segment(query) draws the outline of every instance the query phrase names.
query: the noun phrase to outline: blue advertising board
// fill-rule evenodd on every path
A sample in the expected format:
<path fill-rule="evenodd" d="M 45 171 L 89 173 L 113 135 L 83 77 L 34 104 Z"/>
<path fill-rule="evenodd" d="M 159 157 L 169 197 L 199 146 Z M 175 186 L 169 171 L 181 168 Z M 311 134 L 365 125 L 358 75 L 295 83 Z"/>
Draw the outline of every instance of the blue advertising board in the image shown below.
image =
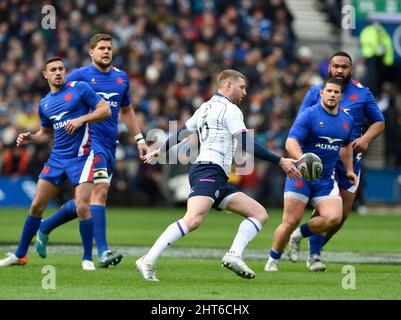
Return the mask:
<path fill-rule="evenodd" d="M 36 183 L 32 178 L 28 177 L 0 177 L 0 207 L 29 207 L 33 199 L 35 193 Z M 54 201 L 48 205 L 50 206 L 54 206 Z"/>

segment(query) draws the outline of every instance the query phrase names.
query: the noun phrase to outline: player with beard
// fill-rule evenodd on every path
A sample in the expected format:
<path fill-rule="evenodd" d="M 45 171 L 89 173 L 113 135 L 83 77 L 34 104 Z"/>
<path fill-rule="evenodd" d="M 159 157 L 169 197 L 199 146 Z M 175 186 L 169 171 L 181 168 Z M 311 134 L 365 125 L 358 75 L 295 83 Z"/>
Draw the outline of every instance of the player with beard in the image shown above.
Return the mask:
<path fill-rule="evenodd" d="M 91 137 L 93 148 L 95 152 L 94 171 L 94 186 L 91 196 L 90 208 L 94 223 L 94 233 L 98 254 L 99 267 L 106 268 L 110 265 L 117 265 L 122 259 L 122 254 L 115 250 L 109 250 L 106 238 L 106 207 L 107 195 L 115 165 L 116 147 L 118 143 L 118 122 L 119 116 L 129 131 L 136 139 L 140 157 L 147 152 L 148 148 L 142 135 L 131 103 L 129 81 L 125 72 L 111 65 L 113 56 L 112 38 L 109 34 L 98 33 L 91 38 L 89 52 L 92 60 L 90 65 L 73 70 L 67 77 L 67 82 L 76 81 L 86 82 L 92 89 L 106 101 L 112 111 L 112 116 L 98 123 L 93 124 L 91 128 Z M 40 256 L 45 258 L 47 254 L 46 249 L 49 233 L 58 226 L 77 218 L 75 200 L 70 200 L 62 206 L 60 210 L 51 217 L 42 222 L 36 238 L 36 248 Z"/>
<path fill-rule="evenodd" d="M 343 80 L 344 85 L 343 96 L 340 101 L 340 105 L 343 111 L 352 116 L 354 121 L 354 125 L 360 133 L 360 137 L 354 140 L 352 144 L 354 155 L 353 161 L 355 174 L 359 177 L 355 185 L 350 183 L 346 175 L 346 171 L 343 164 L 339 158 L 335 170 L 341 197 L 343 201 L 343 211 L 342 222 L 330 230 L 325 237 L 318 235 L 309 236 L 309 247 L 310 251 L 307 266 L 309 270 L 316 271 L 326 271 L 326 266 L 321 262 L 320 253 L 322 248 L 342 226 L 349 215 L 355 198 L 359 183 L 360 175 L 360 163 L 362 156 L 367 150 L 371 142 L 384 131 L 384 118 L 370 90 L 351 78 L 352 74 L 352 58 L 345 52 L 337 52 L 331 56 L 329 66 L 329 77 L 333 77 Z M 306 95 L 300 109 L 299 114 L 308 108 L 319 102 L 321 98 L 319 93 L 322 88 L 322 84 L 311 87 Z M 291 236 L 289 244 L 289 259 L 294 262 L 298 260 L 301 238 Z M 369 127 L 364 134 L 363 131 L 365 118 L 369 123 Z M 314 211 L 312 218 L 319 215 L 319 211 Z"/>

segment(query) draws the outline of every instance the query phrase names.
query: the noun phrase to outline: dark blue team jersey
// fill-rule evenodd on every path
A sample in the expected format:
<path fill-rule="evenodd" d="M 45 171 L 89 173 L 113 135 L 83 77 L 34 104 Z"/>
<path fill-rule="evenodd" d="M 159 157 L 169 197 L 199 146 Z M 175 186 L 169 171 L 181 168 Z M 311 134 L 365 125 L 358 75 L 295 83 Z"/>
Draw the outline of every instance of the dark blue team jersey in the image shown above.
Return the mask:
<path fill-rule="evenodd" d="M 108 72 L 103 72 L 99 70 L 91 64 L 87 65 L 87 66 L 73 70 L 67 77 L 67 81 L 83 81 L 90 85 L 91 88 L 107 102 L 111 109 L 112 113 L 111 117 L 99 122 L 91 124 L 92 139 L 97 141 L 103 145 L 114 148 L 116 146 L 118 137 L 118 118 L 120 107 L 130 106 L 131 102 L 129 91 L 129 82 L 126 73 L 112 66 Z"/>
<path fill-rule="evenodd" d="M 372 94 L 368 88 L 364 87 L 359 83 L 353 80 L 351 80 L 344 89 L 343 96 L 339 103 L 343 111 L 351 115 L 354 121 L 354 126 L 359 132 L 361 136 L 365 118 L 369 121 L 370 124 L 379 121 L 384 121 L 384 117 L 377 104 Z M 321 101 L 321 97 L 319 93 L 322 88 L 322 84 L 320 84 L 310 88 L 304 99 L 303 104 L 301 105 L 299 113 L 303 112 L 306 108 L 314 106 Z"/>
<path fill-rule="evenodd" d="M 346 113 L 339 108 L 337 115 L 330 114 L 321 106 L 320 102 L 307 109 L 303 112 L 299 114 L 290 130 L 288 137 L 296 139 L 301 146 L 303 153 L 311 152 L 316 154 L 321 158 L 323 165 L 322 177 L 328 177 L 332 175 L 337 161 L 339 157 L 340 148 L 344 145 L 346 145 L 353 141 L 357 136 L 357 130 L 353 129 L 354 122 L 351 116 Z"/>
<path fill-rule="evenodd" d="M 72 134 L 68 134 L 64 128 L 68 121 L 79 117 L 86 114 L 98 104 L 101 99 L 85 82 L 67 82 L 59 91 L 55 93 L 50 92 L 39 102 L 39 114 L 42 127 L 52 127 L 54 130 L 54 145 L 51 152 L 51 156 L 56 156 L 62 158 L 71 158 L 88 154 L 90 146 L 90 129 L 89 124 L 85 123 Z"/>

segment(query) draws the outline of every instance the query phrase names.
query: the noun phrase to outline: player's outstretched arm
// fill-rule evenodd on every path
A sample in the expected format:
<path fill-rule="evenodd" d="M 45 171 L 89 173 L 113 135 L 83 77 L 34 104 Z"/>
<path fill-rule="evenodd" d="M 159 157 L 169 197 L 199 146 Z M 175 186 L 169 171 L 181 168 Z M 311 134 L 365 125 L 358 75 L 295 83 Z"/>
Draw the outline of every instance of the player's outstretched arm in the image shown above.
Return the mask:
<path fill-rule="evenodd" d="M 277 155 L 273 153 L 264 146 L 256 141 L 250 134 L 246 132 L 241 132 L 243 133 L 235 135 L 235 137 L 238 141 L 241 146 L 242 151 L 249 152 L 249 146 L 253 145 L 254 151 L 254 155 L 259 158 L 273 163 L 279 165 L 283 171 L 287 174 L 290 179 L 295 179 L 303 177 L 295 166 L 296 160 L 288 158 L 284 158 Z"/>
<path fill-rule="evenodd" d="M 107 118 L 111 116 L 111 112 L 110 108 L 107 104 L 102 98 L 95 107 L 95 110 L 92 112 L 84 115 L 75 119 L 73 119 L 66 124 L 65 129 L 68 134 L 72 134 L 80 127 L 85 123 L 87 123 L 98 122 Z"/>
<path fill-rule="evenodd" d="M 144 154 L 148 153 L 149 149 L 143 136 L 141 133 L 138 123 L 136 115 L 131 104 L 127 106 L 125 106 L 120 108 L 120 115 L 121 119 L 126 126 L 130 133 L 135 135 L 135 137 L 140 157 L 146 155 Z"/>
<path fill-rule="evenodd" d="M 31 143 L 35 143 L 37 144 L 50 142 L 54 137 L 54 133 L 53 128 L 41 127 L 40 127 L 39 131 L 34 134 L 30 132 L 28 132 L 20 133 L 17 138 L 16 143 L 17 147 Z"/>
<path fill-rule="evenodd" d="M 169 136 L 169 137 L 161 147 L 145 155 L 140 157 L 143 162 L 146 163 L 150 163 L 153 159 L 157 157 L 162 153 L 166 153 L 170 148 L 179 143 L 194 132 L 190 131 L 186 126 L 183 126 L 177 131 Z"/>

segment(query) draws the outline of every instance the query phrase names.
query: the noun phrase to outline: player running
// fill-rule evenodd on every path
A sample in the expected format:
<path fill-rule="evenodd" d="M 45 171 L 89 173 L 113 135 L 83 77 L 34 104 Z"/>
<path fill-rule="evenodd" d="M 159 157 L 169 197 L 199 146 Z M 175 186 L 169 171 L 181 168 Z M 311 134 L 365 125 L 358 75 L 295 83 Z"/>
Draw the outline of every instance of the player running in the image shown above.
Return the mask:
<path fill-rule="evenodd" d="M 324 82 L 320 93 L 322 100 L 299 115 L 291 128 L 286 143 L 286 148 L 291 157 L 299 159 L 304 153 L 311 152 L 319 156 L 322 160 L 323 168 L 320 178 L 310 182 L 303 179 L 296 181 L 286 180 L 284 196 L 284 208 L 282 222 L 277 228 L 274 235 L 272 247 L 269 253 L 269 257 L 265 266 L 265 271 L 278 271 L 278 264 L 285 247 L 289 240 L 290 236 L 301 220 L 307 203 L 310 199 L 314 207 L 321 212 L 319 216 L 302 225 L 292 236 L 299 238 L 309 237 L 315 234 L 325 235 L 327 231 L 340 223 L 342 215 L 342 202 L 338 192 L 338 187 L 334 177 L 334 169 L 340 154 L 346 169 L 346 174 L 348 181 L 354 185 L 357 181 L 357 177 L 353 171 L 352 150 L 352 142 L 356 138 L 353 129 L 353 119 L 338 106 L 342 93 L 342 80 L 331 78 Z M 318 261 L 308 261 L 310 268 L 317 268 L 321 267 Z"/>
<path fill-rule="evenodd" d="M 337 52 L 330 57 L 329 72 L 329 77 L 335 77 L 344 81 L 344 85 L 343 96 L 340 103 L 342 109 L 354 119 L 354 126 L 358 133 L 358 136 L 352 144 L 354 154 L 353 158 L 354 168 L 354 172 L 358 178 L 357 182 L 353 185 L 348 179 L 344 165 L 339 158 L 336 167 L 336 178 L 343 203 L 343 207 L 341 223 L 332 227 L 325 236 L 319 235 L 314 235 L 309 238 L 309 260 L 318 260 L 322 265 L 321 269 L 325 269 L 320 256 L 321 251 L 323 247 L 342 226 L 348 217 L 351 210 L 358 189 L 362 154 L 366 152 L 371 142 L 384 131 L 384 118 L 372 94 L 369 89 L 364 87 L 359 83 L 351 79 L 352 73 L 352 59 L 346 52 Z M 319 92 L 322 87 L 322 83 L 309 89 L 305 97 L 299 113 L 301 113 L 320 101 L 320 97 Z M 300 248 L 300 239 L 291 237 L 289 245 L 289 257 L 291 261 L 297 261 Z M 365 133 L 362 133 L 365 119 L 369 121 L 369 127 Z M 320 215 L 319 210 L 316 209 L 312 217 Z"/>

